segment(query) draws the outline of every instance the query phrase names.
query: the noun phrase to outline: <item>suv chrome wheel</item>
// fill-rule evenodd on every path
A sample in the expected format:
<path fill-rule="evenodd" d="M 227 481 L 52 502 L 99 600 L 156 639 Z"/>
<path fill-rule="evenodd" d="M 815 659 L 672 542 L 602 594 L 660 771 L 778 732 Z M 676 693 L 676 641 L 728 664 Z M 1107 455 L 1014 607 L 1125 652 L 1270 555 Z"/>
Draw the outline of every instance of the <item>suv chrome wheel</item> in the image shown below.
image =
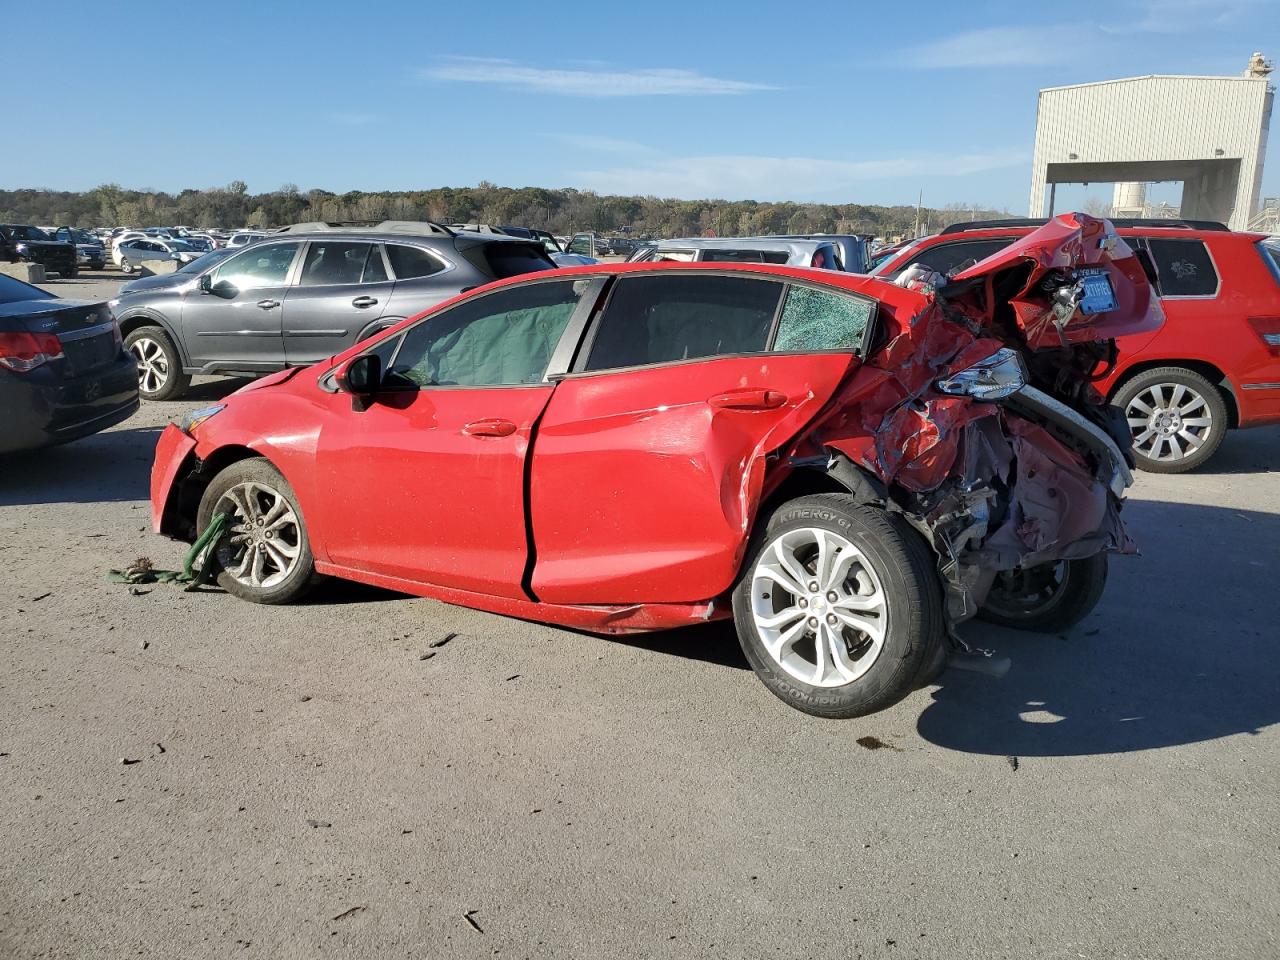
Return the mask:
<path fill-rule="evenodd" d="M 247 481 L 228 488 L 214 505 L 214 512 L 231 514 L 229 534 L 218 552 L 218 560 L 224 571 L 232 578 L 243 585 L 260 589 L 269 589 L 282 583 L 293 572 L 300 555 L 301 534 L 297 514 L 281 492 L 261 482 Z"/>
<path fill-rule="evenodd" d="M 1204 396 L 1193 387 L 1178 383 L 1154 383 L 1142 390 L 1130 399 L 1126 407 L 1126 416 L 1132 432 L 1135 452 L 1153 461 L 1172 463 L 1194 455 L 1209 439 L 1216 428 L 1211 410 Z"/>
<path fill-rule="evenodd" d="M 769 657 L 791 677 L 816 687 L 839 687 L 856 681 L 874 665 L 883 647 L 887 626 L 887 605 L 880 577 L 865 554 L 848 540 L 832 531 L 814 528 L 787 531 L 773 539 L 759 557 L 752 576 L 752 612 L 758 633 Z"/>
<path fill-rule="evenodd" d="M 130 352 L 138 363 L 139 389 L 149 394 L 154 394 L 164 386 L 169 374 L 169 364 L 165 351 L 154 338 L 143 336 L 133 340 L 129 347 Z"/>

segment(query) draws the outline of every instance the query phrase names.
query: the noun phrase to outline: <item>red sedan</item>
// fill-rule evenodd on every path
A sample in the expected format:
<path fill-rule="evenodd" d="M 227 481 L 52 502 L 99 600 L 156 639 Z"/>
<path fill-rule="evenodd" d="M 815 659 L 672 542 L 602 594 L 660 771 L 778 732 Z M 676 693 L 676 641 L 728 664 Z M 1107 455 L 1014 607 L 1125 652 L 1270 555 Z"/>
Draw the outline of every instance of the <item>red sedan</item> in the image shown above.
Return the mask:
<path fill-rule="evenodd" d="M 497 282 L 447 303 L 325 362 L 268 376 L 163 432 L 151 480 L 154 529 L 190 541 L 222 513 L 228 530 L 212 551 L 221 586 L 246 600 L 281 604 L 299 596 L 326 574 L 510 615 L 610 633 L 652 630 L 732 616 L 748 658 L 768 688 L 797 709 L 844 718 L 884 708 L 936 674 L 949 652 L 948 625 L 975 614 L 1030 629 L 1061 629 L 1089 613 L 1103 591 L 1107 553 L 1131 550 L 1118 514 L 1131 477 L 1123 415 L 1104 404 L 1088 379 L 1115 358 L 1115 336 L 1157 329 L 1163 316 L 1137 258 L 1105 221 L 1068 214 L 937 289 L 913 289 L 868 277 L 767 265 L 602 264 Z"/>

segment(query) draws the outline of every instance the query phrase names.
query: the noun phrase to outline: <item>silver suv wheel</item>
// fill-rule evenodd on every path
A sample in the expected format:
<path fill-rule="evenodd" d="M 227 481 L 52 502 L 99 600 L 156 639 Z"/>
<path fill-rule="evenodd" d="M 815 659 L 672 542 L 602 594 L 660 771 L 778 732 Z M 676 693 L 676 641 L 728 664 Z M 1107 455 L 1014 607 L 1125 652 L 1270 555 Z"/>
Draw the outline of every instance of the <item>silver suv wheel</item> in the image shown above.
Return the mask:
<path fill-rule="evenodd" d="M 1215 424 L 1205 396 L 1193 387 L 1179 383 L 1157 383 L 1149 385 L 1129 400 L 1125 413 L 1132 432 L 1135 451 L 1152 461 L 1174 463 L 1192 455 L 1204 445 L 1219 426 Z"/>

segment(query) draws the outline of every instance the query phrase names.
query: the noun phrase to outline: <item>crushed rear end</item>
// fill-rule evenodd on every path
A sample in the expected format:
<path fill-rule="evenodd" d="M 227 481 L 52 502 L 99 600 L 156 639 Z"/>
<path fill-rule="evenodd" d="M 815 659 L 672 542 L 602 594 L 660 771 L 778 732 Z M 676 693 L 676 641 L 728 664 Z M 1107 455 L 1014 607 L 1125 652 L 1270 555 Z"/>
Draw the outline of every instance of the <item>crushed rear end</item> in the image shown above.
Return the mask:
<path fill-rule="evenodd" d="M 995 255 L 951 277 L 907 272 L 898 283 L 923 295 L 911 315 L 894 317 L 886 340 L 814 425 L 792 455 L 846 459 L 874 477 L 887 507 L 903 514 L 934 546 L 946 591 L 948 618 L 953 623 L 975 615 L 999 575 L 1107 552 L 1135 552 L 1120 517 L 1123 494 L 1132 481 L 1129 430 L 1122 415 L 1092 385 L 1107 375 L 1116 360 L 1115 336 L 1158 329 L 1164 318 L 1141 261 L 1106 221 L 1069 213 Z"/>

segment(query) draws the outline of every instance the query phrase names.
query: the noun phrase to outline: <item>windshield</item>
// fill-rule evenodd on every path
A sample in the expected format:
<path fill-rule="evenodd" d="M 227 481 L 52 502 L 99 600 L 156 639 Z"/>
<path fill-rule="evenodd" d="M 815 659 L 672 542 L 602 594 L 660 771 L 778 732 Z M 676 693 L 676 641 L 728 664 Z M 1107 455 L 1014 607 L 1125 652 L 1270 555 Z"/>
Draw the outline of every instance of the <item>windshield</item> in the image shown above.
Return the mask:
<path fill-rule="evenodd" d="M 4 304 L 45 299 L 53 299 L 53 295 L 45 291 L 6 275 L 0 273 L 0 304 Z"/>
<path fill-rule="evenodd" d="M 234 248 L 222 248 L 202 255 L 179 268 L 176 272 L 190 274 L 200 273 L 225 259 L 229 256 L 240 251 Z"/>
<path fill-rule="evenodd" d="M 75 230 L 71 232 L 75 242 L 85 244 L 99 244 L 98 238 L 94 235 L 84 230 Z"/>
<path fill-rule="evenodd" d="M 34 226 L 15 225 L 7 228 L 15 240 L 47 241 L 51 239 L 45 232 Z"/>

